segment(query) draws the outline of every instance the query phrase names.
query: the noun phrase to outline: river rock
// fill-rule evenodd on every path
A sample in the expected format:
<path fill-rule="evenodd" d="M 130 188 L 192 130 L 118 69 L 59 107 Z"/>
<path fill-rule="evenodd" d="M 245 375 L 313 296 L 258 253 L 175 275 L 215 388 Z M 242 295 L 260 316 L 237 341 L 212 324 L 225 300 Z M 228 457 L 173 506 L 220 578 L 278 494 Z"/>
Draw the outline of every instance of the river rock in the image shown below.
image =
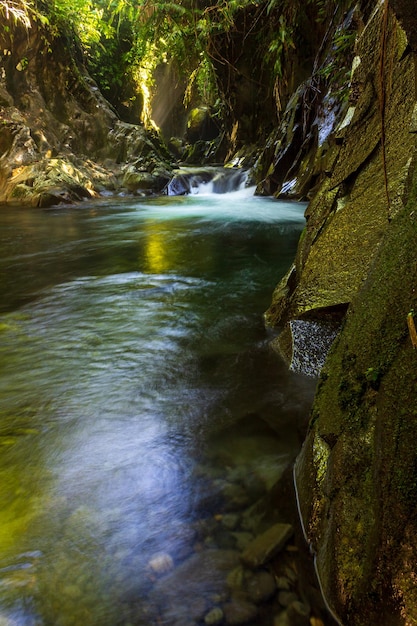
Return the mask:
<path fill-rule="evenodd" d="M 291 603 L 288 608 L 288 615 L 290 619 L 293 626 L 309 626 L 310 622 L 310 607 L 306 604 L 298 600 Z"/>
<path fill-rule="evenodd" d="M 231 513 L 222 516 L 221 522 L 223 526 L 229 530 L 234 530 L 238 526 L 239 520 L 239 515 Z"/>
<path fill-rule="evenodd" d="M 236 540 L 236 546 L 238 550 L 244 551 L 254 538 L 253 534 L 248 532 L 242 532 L 244 531 L 240 532 L 236 532 L 232 533 Z"/>
<path fill-rule="evenodd" d="M 213 539 L 216 546 L 221 549 L 226 550 L 235 550 L 237 542 L 232 532 L 230 532 L 223 528 L 217 528 L 213 535 Z"/>
<path fill-rule="evenodd" d="M 290 620 L 290 618 L 287 611 L 283 611 L 283 612 L 274 617 L 274 619 L 273 626 L 292 626 L 292 624 Z"/>
<path fill-rule="evenodd" d="M 208 626 L 214 626 L 221 623 L 223 620 L 224 615 L 223 610 L 218 607 L 216 607 L 207 613 L 207 614 L 204 619 L 205 624 Z"/>
<path fill-rule="evenodd" d="M 240 591 L 244 588 L 245 574 L 245 569 L 240 565 L 235 568 L 229 573 L 227 577 L 227 581 L 228 587 L 234 591 Z"/>
<path fill-rule="evenodd" d="M 153 556 L 149 561 L 147 565 L 147 569 L 152 573 L 158 575 L 162 575 L 172 571 L 174 567 L 174 563 L 172 558 L 169 554 L 165 553 L 160 553 Z"/>
<path fill-rule="evenodd" d="M 247 548 L 242 555 L 242 561 L 251 568 L 256 568 L 264 564 L 281 551 L 293 534 L 293 527 L 289 524 L 277 523 L 255 539 Z"/>
<path fill-rule="evenodd" d="M 245 624 L 256 618 L 258 610 L 256 606 L 244 599 L 234 598 L 233 600 L 223 606 L 223 608 L 226 624 L 235 625 Z"/>
<path fill-rule="evenodd" d="M 202 620 L 220 597 L 224 601 L 229 594 L 226 579 L 229 572 L 239 564 L 239 555 L 237 551 L 208 549 L 194 554 L 170 573 L 157 581 L 149 595 L 149 600 L 156 614 L 162 614 L 162 619 L 168 622 L 174 615 L 177 620 Z"/>
<path fill-rule="evenodd" d="M 250 504 L 250 500 L 249 496 L 247 492 L 240 484 L 236 483 L 231 483 L 225 482 L 222 489 L 222 493 L 225 503 L 224 510 L 228 512 L 234 512 L 245 508 Z"/>
<path fill-rule="evenodd" d="M 298 601 L 298 597 L 296 593 L 289 591 L 281 591 L 278 595 L 278 600 L 281 606 L 286 607 L 290 606 L 293 603 Z"/>
<path fill-rule="evenodd" d="M 277 589 L 276 583 L 273 575 L 266 571 L 258 571 L 247 581 L 247 593 L 250 600 L 256 604 L 269 600 L 275 593 Z"/>
<path fill-rule="evenodd" d="M 278 589 L 287 591 L 290 590 L 291 586 L 291 582 L 289 578 L 285 576 L 281 576 L 277 578 L 276 579 L 276 584 Z"/>

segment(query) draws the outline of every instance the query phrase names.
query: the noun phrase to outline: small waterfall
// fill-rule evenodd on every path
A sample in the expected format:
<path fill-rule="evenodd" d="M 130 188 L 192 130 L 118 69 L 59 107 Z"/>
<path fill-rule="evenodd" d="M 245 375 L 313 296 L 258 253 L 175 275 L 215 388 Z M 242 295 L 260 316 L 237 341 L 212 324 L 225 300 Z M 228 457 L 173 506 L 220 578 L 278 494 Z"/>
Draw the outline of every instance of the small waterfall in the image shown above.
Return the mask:
<path fill-rule="evenodd" d="M 245 187 L 247 179 L 247 171 L 240 169 L 221 167 L 203 167 L 201 168 L 182 168 L 176 171 L 173 177 L 167 187 L 167 193 L 169 196 L 206 194 L 223 194 L 239 190 Z"/>

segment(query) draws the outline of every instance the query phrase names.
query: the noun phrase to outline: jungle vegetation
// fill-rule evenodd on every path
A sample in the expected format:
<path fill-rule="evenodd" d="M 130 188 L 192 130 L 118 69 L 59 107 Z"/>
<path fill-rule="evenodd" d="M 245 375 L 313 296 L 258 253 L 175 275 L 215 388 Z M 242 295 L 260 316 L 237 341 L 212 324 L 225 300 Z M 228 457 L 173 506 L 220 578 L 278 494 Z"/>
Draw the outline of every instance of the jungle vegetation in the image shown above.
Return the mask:
<path fill-rule="evenodd" d="M 118 109 L 131 107 L 134 100 L 140 98 L 139 108 L 145 125 L 147 112 L 146 101 L 152 91 L 156 68 L 162 64 L 170 64 L 172 71 L 184 85 L 184 105 L 196 101 L 212 108 L 214 114 L 223 115 L 227 99 L 225 87 L 225 72 L 235 72 L 244 46 L 249 43 L 255 56 L 267 68 L 266 75 L 278 109 L 281 105 L 282 92 L 289 80 L 285 65 L 291 65 L 291 57 L 302 52 L 312 63 L 318 47 L 330 24 L 355 4 L 350 0 L 223 0 L 216 2 L 209 0 L 181 0 L 177 2 L 157 2 L 150 0 L 0 0 L 0 10 L 4 30 L 10 20 L 23 22 L 28 29 L 33 19 L 42 24 L 52 38 L 63 34 L 82 50 L 88 70 L 107 99 Z M 334 37 L 335 51 L 351 46 L 353 39 L 347 28 Z M 326 72 L 331 74 L 332 68 L 328 65 Z"/>

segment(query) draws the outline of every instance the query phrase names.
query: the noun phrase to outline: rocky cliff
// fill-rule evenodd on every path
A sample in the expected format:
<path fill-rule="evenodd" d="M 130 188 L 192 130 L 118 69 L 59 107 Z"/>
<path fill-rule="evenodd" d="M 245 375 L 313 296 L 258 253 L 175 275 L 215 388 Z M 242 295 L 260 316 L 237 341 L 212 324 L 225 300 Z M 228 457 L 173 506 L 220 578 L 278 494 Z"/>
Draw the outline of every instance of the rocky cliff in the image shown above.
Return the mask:
<path fill-rule="evenodd" d="M 315 344 L 315 325 L 341 323 L 340 331 L 321 372 L 307 437 L 296 464 L 295 479 L 306 537 L 316 555 L 317 568 L 325 596 L 341 624 L 417 624 L 417 530 L 416 377 L 417 356 L 413 325 L 413 311 L 416 307 L 417 178 L 416 22 L 414 3 L 404 1 L 362 3 L 354 54 L 349 103 L 326 141 L 326 163 L 307 209 L 307 225 L 299 244 L 297 258 L 287 277 L 278 285 L 266 321 L 282 330 L 276 344 L 291 362 L 297 341 L 297 321 L 311 325 L 310 343 L 303 334 L 305 357 Z"/>
<path fill-rule="evenodd" d="M 170 158 L 159 139 L 144 130 L 141 126 L 123 123 L 102 95 L 85 69 L 82 55 L 75 41 L 68 35 L 60 35 L 41 23 L 32 16 L 26 23 L 3 19 L 0 29 L 0 202 L 44 206 L 92 197 L 105 190 L 123 190 L 132 193 L 139 189 L 144 193 L 161 190 L 170 179 Z"/>

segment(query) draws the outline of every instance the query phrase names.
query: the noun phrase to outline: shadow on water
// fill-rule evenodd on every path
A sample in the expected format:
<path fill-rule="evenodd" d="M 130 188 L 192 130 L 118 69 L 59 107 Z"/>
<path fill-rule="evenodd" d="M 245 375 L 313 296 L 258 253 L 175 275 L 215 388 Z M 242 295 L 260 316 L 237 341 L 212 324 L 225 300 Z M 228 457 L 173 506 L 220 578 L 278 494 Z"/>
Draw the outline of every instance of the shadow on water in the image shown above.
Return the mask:
<path fill-rule="evenodd" d="M 25 209 L 1 210 L 0 423 L 0 623 L 5 626 L 163 625 L 184 626 L 221 623 L 266 626 L 327 621 L 303 560 L 296 534 L 278 555 L 255 569 L 242 565 L 241 556 L 256 537 L 272 524 L 296 520 L 288 484 L 284 479 L 300 447 L 316 381 L 288 371 L 270 347 L 262 316 L 278 278 L 289 268 L 303 223 L 303 206 L 256 198 L 246 190 L 234 194 L 95 203 L 46 211 Z"/>

